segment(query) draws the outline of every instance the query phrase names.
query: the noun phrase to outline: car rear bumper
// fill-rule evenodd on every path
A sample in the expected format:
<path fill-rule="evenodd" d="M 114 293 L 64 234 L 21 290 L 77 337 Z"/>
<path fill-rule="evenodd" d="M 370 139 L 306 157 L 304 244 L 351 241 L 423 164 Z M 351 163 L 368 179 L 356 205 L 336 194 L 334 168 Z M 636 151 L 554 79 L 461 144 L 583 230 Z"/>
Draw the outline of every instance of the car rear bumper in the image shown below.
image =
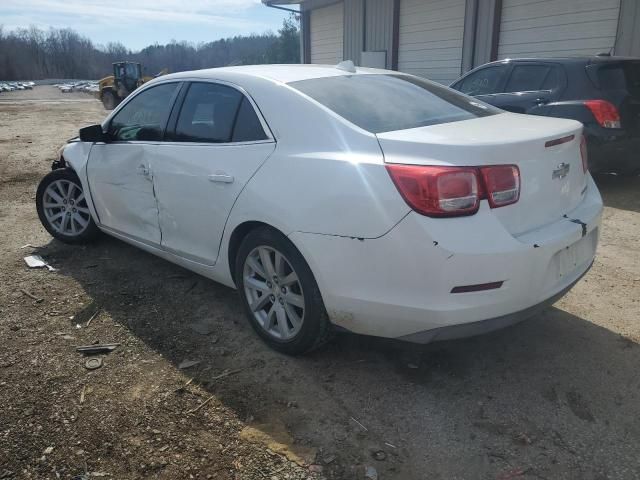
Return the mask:
<path fill-rule="evenodd" d="M 599 127 L 597 131 L 591 130 L 587 131 L 588 148 L 589 156 L 589 168 L 593 173 L 613 171 L 618 170 L 627 172 L 634 171 L 640 171 L 640 157 L 638 153 L 640 150 L 640 138 L 630 136 L 626 134 L 620 135 L 613 135 L 608 131 Z"/>
<path fill-rule="evenodd" d="M 450 340 L 475 336 L 480 335 L 504 328 L 516 324 L 533 317 L 555 303 L 568 293 L 581 278 L 588 273 L 592 265 L 591 263 L 588 268 L 572 283 L 551 297 L 537 304 L 520 311 L 500 316 L 495 318 L 462 324 L 442 327 L 427 330 L 404 336 L 398 339 L 416 343 L 426 344 L 436 341 Z"/>
<path fill-rule="evenodd" d="M 593 181 L 589 178 L 587 190 L 579 206 L 557 221 L 516 237 L 507 232 L 485 204 L 475 216 L 449 219 L 427 218 L 412 211 L 388 233 L 376 239 L 363 239 L 295 232 L 290 237 L 309 263 L 318 283 L 332 323 L 356 333 L 418 341 L 426 341 L 472 335 L 504 326 L 524 318 L 568 291 L 589 269 L 595 256 L 603 202 Z M 502 281 L 500 288 L 464 293 L 451 293 L 454 287 L 485 284 Z M 466 328 L 446 329 L 461 325 Z"/>

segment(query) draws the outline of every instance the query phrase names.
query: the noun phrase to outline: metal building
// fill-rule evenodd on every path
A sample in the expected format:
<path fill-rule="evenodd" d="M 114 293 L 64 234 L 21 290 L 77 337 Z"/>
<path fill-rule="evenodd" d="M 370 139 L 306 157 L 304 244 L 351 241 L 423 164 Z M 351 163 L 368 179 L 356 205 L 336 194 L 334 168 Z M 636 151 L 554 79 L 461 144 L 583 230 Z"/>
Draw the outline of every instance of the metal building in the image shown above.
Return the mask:
<path fill-rule="evenodd" d="M 472 68 L 492 60 L 520 57 L 552 57 L 590 55 L 606 52 L 617 55 L 640 56 L 640 0 L 263 0 L 264 4 L 277 6 L 299 4 L 302 12 L 302 62 L 334 64 L 342 60 L 352 60 L 358 65 L 393 69 L 415 74 L 446 84 Z"/>

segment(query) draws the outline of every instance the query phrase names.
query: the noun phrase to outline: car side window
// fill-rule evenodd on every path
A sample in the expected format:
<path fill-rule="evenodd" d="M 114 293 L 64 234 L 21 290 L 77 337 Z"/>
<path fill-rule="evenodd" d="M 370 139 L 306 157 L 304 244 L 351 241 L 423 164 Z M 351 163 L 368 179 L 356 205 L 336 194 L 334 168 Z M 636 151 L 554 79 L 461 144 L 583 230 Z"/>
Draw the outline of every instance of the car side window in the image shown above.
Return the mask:
<path fill-rule="evenodd" d="M 171 109 L 173 97 L 179 83 L 166 83 L 147 89 L 138 94 L 125 105 L 113 118 L 109 123 L 108 134 L 113 141 L 157 141 L 162 140 L 164 127 Z"/>
<path fill-rule="evenodd" d="M 244 96 L 239 110 L 233 132 L 232 141 L 235 142 L 244 142 L 265 140 L 268 138 L 254 109 L 250 101 Z"/>
<path fill-rule="evenodd" d="M 542 85 L 542 90 L 555 90 L 561 87 L 562 79 L 562 72 L 561 67 L 557 66 L 552 66 L 547 76 Z"/>
<path fill-rule="evenodd" d="M 506 75 L 509 67 L 506 65 L 497 65 L 482 69 L 467 76 L 458 86 L 458 90 L 468 95 L 485 95 L 489 94 L 500 93 L 504 75 Z"/>
<path fill-rule="evenodd" d="M 213 83 L 192 83 L 185 97 L 176 125 L 175 140 L 181 142 L 227 143 L 232 141 L 233 128 L 239 111 L 240 105 L 244 97 L 238 90 L 227 86 Z"/>
<path fill-rule="evenodd" d="M 529 65 L 515 65 L 504 91 L 510 93 L 514 92 L 537 91 L 544 90 L 545 82 L 552 70 L 555 71 L 550 65 L 533 64 Z"/>

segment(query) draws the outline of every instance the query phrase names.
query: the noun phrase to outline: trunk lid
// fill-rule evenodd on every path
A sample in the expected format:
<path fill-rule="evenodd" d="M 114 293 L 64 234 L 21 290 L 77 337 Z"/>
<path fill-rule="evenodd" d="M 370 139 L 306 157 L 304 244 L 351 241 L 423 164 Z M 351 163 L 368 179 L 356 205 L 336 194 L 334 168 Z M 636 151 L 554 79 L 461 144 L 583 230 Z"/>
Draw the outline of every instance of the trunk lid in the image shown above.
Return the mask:
<path fill-rule="evenodd" d="M 584 196 L 587 178 L 583 171 L 580 149 L 582 125 L 572 120 L 505 113 L 488 117 L 398 131 L 381 133 L 377 135 L 386 163 L 421 165 L 482 166 L 489 165 L 514 164 L 519 167 L 521 185 L 520 198 L 517 203 L 491 210 L 511 234 L 518 235 L 556 221 L 577 207 Z M 572 140 L 549 146 L 548 142 L 573 136 Z M 484 200 L 480 209 L 488 208 L 488 203 Z"/>

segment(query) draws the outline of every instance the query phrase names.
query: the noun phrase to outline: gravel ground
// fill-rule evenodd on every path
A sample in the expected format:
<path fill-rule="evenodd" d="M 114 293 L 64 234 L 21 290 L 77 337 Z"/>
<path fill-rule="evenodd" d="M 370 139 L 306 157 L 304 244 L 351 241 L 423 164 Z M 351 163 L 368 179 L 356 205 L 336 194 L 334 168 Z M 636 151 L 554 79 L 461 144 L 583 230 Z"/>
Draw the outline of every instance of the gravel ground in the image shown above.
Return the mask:
<path fill-rule="evenodd" d="M 52 240 L 38 222 L 34 204 L 35 188 L 64 141 L 76 134 L 78 127 L 101 120 L 106 115 L 99 102 L 85 94 L 60 94 L 55 88 L 42 86 L 29 91 L 0 94 L 0 407 L 0 478 L 133 478 L 294 479 L 303 478 L 362 479 L 366 468 L 375 469 L 379 479 L 640 479 L 640 347 L 640 178 L 597 177 L 606 205 L 599 254 L 593 269 L 568 296 L 534 319 L 496 333 L 465 340 L 422 346 L 342 334 L 325 349 L 305 358 L 287 358 L 268 349 L 256 337 L 245 320 L 235 292 L 108 237 L 91 246 L 71 247 Z M 121 344 L 113 353 L 102 355 L 103 367 L 90 371 L 75 347 L 97 342 Z M 22 257 L 33 253 L 43 255 L 58 271 L 29 270 Z M 200 362 L 185 369 L 184 361 Z"/>

